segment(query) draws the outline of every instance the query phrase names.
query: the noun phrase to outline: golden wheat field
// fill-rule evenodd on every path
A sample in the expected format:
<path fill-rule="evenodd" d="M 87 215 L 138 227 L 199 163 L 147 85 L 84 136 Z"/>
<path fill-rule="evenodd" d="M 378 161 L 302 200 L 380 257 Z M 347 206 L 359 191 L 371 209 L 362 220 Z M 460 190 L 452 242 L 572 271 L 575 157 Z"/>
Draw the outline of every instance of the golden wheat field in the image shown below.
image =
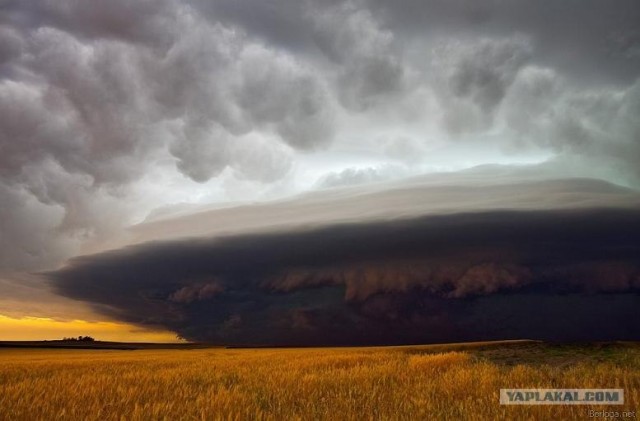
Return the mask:
<path fill-rule="evenodd" d="M 588 419 L 588 409 L 626 411 L 637 410 L 640 405 L 640 348 L 632 343 L 582 346 L 556 346 L 524 342 L 518 343 L 447 346 L 419 346 L 376 348 L 254 349 L 125 350 L 0 349 L 0 420 L 198 420 L 221 419 L 241 420 L 280 419 L 318 420 L 515 419 Z M 499 406 L 499 388 L 624 388 L 626 401 L 624 406 Z"/>

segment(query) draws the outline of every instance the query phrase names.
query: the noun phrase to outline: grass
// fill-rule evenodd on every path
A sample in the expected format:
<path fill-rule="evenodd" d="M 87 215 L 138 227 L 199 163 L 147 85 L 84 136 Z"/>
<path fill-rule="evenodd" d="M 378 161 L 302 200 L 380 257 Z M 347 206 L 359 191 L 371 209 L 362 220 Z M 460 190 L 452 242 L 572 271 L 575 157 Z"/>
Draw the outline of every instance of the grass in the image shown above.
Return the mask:
<path fill-rule="evenodd" d="M 216 419 L 245 420 L 276 419 L 325 420 L 400 419 L 478 419 L 588 419 L 588 410 L 633 411 L 640 407 L 640 347 L 634 344 L 609 344 L 581 346 L 556 346 L 531 342 L 375 348 L 135 350 L 0 349 L 0 420 L 201 420 Z M 499 406 L 499 388 L 512 388 L 625 388 L 626 401 L 624 406 Z"/>

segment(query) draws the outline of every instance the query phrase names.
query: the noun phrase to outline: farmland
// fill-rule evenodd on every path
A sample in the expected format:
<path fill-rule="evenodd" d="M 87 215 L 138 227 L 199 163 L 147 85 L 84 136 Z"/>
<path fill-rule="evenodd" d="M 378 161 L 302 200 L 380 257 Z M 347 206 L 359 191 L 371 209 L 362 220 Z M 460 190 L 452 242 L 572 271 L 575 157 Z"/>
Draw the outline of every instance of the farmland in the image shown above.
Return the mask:
<path fill-rule="evenodd" d="M 640 345 L 629 343 L 574 345 L 553 345 L 529 341 L 396 347 L 348 348 L 293 348 L 235 349 L 213 348 L 112 350 L 108 349 L 0 349 L 0 420 L 114 420 L 181 419 L 194 420 L 217 419 L 538 419 L 587 419 L 589 410 L 636 411 L 640 406 Z M 625 406 L 499 406 L 498 401 L 499 388 L 625 388 Z"/>

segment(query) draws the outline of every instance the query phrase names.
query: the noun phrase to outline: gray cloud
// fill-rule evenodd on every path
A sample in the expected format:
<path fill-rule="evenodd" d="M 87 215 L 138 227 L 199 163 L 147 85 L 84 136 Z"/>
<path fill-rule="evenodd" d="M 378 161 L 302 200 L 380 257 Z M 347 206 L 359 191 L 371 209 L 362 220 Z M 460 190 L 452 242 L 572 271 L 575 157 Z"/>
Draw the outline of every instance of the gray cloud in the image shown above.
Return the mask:
<path fill-rule="evenodd" d="M 117 202 L 130 193 L 128 187 L 145 175 L 161 158 L 176 157 L 176 169 L 197 182 L 205 182 L 229 167 L 238 178 L 268 183 L 283 177 L 291 166 L 291 152 L 284 144 L 308 151 L 328 145 L 333 135 L 332 106 L 325 82 L 295 57 L 263 45 L 247 35 L 200 18 L 190 6 L 171 2 L 121 2 L 95 7 L 76 2 L 10 4 L 0 33 L 2 66 L 0 86 L 0 108 L 2 116 L 0 139 L 3 202 L 11 201 L 4 213 L 16 212 L 32 200 L 42 203 L 41 212 L 49 213 L 44 220 L 58 220 L 46 232 L 65 230 L 75 238 L 113 230 L 114 226 L 102 221 L 105 213 L 112 213 L 125 224 Z M 32 256 L 34 246 L 42 259 L 3 257 L 2 263 L 17 268 L 29 260 L 36 269 L 76 252 L 74 238 L 32 232 L 25 223 L 24 230 L 14 236 L 18 250 Z M 113 199 L 108 212 L 91 204 L 105 195 Z M 253 133 L 268 138 L 270 142 L 240 138 Z M 265 165 L 256 161 L 255 153 L 265 156 Z M 9 213 L 6 220 L 20 220 L 20 215 Z M 2 253 L 16 254 L 3 247 Z"/>
<path fill-rule="evenodd" d="M 610 210 L 515 212 L 498 211 L 371 223 L 337 225 L 311 230 L 220 238 L 151 243 L 98 255 L 74 259 L 66 268 L 48 275 L 61 295 L 90 302 L 98 311 L 131 323 L 163 326 L 189 339 L 231 344 L 370 344 L 524 337 L 543 339 L 637 339 L 640 327 L 629 312 L 638 302 L 640 287 L 640 221 L 637 210 Z M 594 307 L 606 306 L 606 330 L 594 329 Z M 531 318 L 532 307 L 550 306 L 548 316 Z M 511 299 L 525 302 L 524 307 L 500 307 Z M 552 323 L 561 307 L 563 324 Z M 565 321 L 570 320 L 572 328 L 565 331 Z"/>
<path fill-rule="evenodd" d="M 10 60 L 20 55 L 23 47 L 24 43 L 17 31 L 10 27 L 5 25 L 0 25 L 0 66 L 2 66 L 6 63 L 10 63 Z"/>
<path fill-rule="evenodd" d="M 440 75 L 441 81 L 438 85 L 440 101 L 444 109 L 443 126 L 454 135 L 467 132 L 477 132 L 493 127 L 495 110 L 499 107 L 519 71 L 532 54 L 531 47 L 526 40 L 516 37 L 505 39 L 497 39 L 465 40 L 445 43 L 436 50 L 434 67 L 444 70 L 444 74 Z"/>
<path fill-rule="evenodd" d="M 328 174 L 322 177 L 317 183 L 319 188 L 326 188 L 348 186 L 366 184 L 396 179 L 406 177 L 408 173 L 405 167 L 394 165 L 388 165 L 381 167 L 349 168 L 341 171 Z"/>
<path fill-rule="evenodd" d="M 596 93 L 579 90 L 562 89 L 564 78 L 548 70 L 536 68 L 527 68 L 520 73 L 506 99 L 503 112 L 507 124 L 514 138 L 519 138 L 521 142 L 527 142 L 554 149 L 560 154 L 580 156 L 599 166 L 616 168 L 633 183 L 640 179 L 637 162 L 640 157 L 640 125 L 636 116 L 640 111 L 640 79 L 626 89 L 603 90 Z"/>
<path fill-rule="evenodd" d="M 640 197 L 636 191 L 598 180 L 585 178 L 557 178 L 558 169 L 549 164 L 517 168 L 506 166 L 489 166 L 453 173 L 434 174 L 365 185 L 356 183 L 361 180 L 360 174 L 334 174 L 342 188 L 321 190 L 282 200 L 248 205 L 233 205 L 201 211 L 193 210 L 143 223 L 131 228 L 130 243 L 138 243 L 204 236 L 231 236 L 283 231 L 288 231 L 346 223 L 371 222 L 394 219 L 416 218 L 429 215 L 488 212 L 497 209 L 515 211 L 543 211 L 576 209 L 611 208 L 634 209 L 640 206 Z"/>
<path fill-rule="evenodd" d="M 388 97 L 400 93 L 404 90 L 406 66 L 401 57 L 402 53 L 395 42 L 393 33 L 382 28 L 370 11 L 357 7 L 357 2 L 347 2 L 319 13 L 315 23 L 314 39 L 319 47 L 329 59 L 341 65 L 337 80 L 338 95 L 345 107 L 358 111 L 377 105 L 381 101 L 387 101 Z"/>
<path fill-rule="evenodd" d="M 546 67 L 558 68 L 562 73 L 571 75 L 573 82 L 589 85 L 604 81 L 626 84 L 633 82 L 640 73 L 640 58 L 634 54 L 640 41 L 638 37 L 637 24 L 640 14 L 640 9 L 634 0 L 619 1 L 614 9 L 607 1 L 595 0 L 582 1 L 578 4 L 562 4 L 551 0 L 533 1 L 525 0 L 491 1 L 480 3 L 470 0 L 402 0 L 393 4 L 379 0 L 370 0 L 371 8 L 384 17 L 389 28 L 408 37 L 418 37 L 425 33 L 431 36 L 458 34 L 465 36 L 479 34 L 498 37 L 511 36 L 515 33 L 523 34 L 533 39 L 536 45 L 535 54 L 537 62 Z"/>
<path fill-rule="evenodd" d="M 207 211 L 150 222 L 138 228 L 138 245 L 74 259 L 63 269 L 47 274 L 53 288 L 65 297 L 89 303 L 98 313 L 131 323 L 168 328 L 189 339 L 238 344 L 362 344 L 535 337 L 547 339 L 637 338 L 638 327 L 629 316 L 640 287 L 639 196 L 636 191 L 589 179 L 543 180 L 535 167 L 517 172 L 507 168 L 488 168 L 377 185 L 326 190 L 287 201 Z M 618 321 L 616 327 L 606 327 L 594 316 L 593 307 L 607 306 L 606 319 Z M 531 308 L 549 306 L 547 316 L 531 317 Z M 603 325 L 603 330 L 593 331 L 593 323 Z M 562 312 L 562 323 L 551 322 Z M 573 330 L 567 331 L 566 321 L 571 320 Z"/>
<path fill-rule="evenodd" d="M 56 267 L 67 258 L 108 243 L 158 205 L 168 204 L 172 193 L 195 189 L 185 201 L 228 186 L 249 185 L 258 187 L 233 193 L 247 201 L 274 189 L 309 190 L 321 174 L 330 174 L 328 185 L 395 178 L 395 171 L 355 171 L 348 168 L 373 167 L 369 162 L 350 162 L 313 171 L 305 167 L 305 157 L 315 154 L 332 163 L 349 154 L 363 156 L 375 149 L 391 161 L 375 167 L 388 168 L 399 161 L 417 167 L 429 151 L 453 141 L 496 144 L 523 156 L 539 150 L 555 156 L 559 166 L 578 159 L 591 177 L 603 176 L 627 186 L 640 186 L 640 157 L 638 116 L 640 63 L 637 2 L 625 0 L 614 6 L 598 0 L 583 1 L 579 6 L 547 1 L 474 2 L 441 0 L 388 2 L 374 0 L 334 1 L 251 0 L 204 2 L 118 0 L 100 4 L 78 1 L 27 1 L 4 1 L 0 19 L 0 273 Z M 398 188 L 383 201 L 380 210 L 358 203 L 358 196 L 342 202 L 327 200 L 341 212 L 310 213 L 322 222 L 421 215 L 425 204 L 406 200 L 416 190 Z M 314 225 L 312 217 L 291 212 L 264 218 L 277 227 L 289 220 Z M 469 211 L 482 211 L 494 203 L 465 188 L 478 205 Z M 248 227 L 264 228 L 252 213 L 245 219 L 238 217 Z M 447 202 L 447 212 L 470 203 L 460 199 Z M 300 312 L 296 317 L 302 326 L 311 315 Z M 499 189 L 486 177 L 489 195 Z M 509 265 L 505 280 L 519 270 Z M 447 197 L 443 185 L 434 200 Z M 490 266 L 478 266 L 469 279 Z M 226 221 L 236 218 L 229 212 L 220 216 Z M 198 231 L 189 224 L 181 233 Z M 305 211 L 303 201 L 292 208 Z M 531 196 L 544 201 L 535 189 Z M 584 192 L 574 185 L 576 197 Z"/>

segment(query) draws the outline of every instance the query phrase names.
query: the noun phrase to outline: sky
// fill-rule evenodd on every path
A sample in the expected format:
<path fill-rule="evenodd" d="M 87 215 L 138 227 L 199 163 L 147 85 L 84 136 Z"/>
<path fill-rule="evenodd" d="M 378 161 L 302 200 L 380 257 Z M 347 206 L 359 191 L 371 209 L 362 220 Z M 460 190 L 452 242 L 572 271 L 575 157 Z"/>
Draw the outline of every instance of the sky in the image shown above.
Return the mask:
<path fill-rule="evenodd" d="M 0 339 L 51 339 L 88 334 L 107 340 L 155 341 L 194 340 L 229 344 L 292 345 L 387 344 L 521 338 L 561 340 L 640 339 L 640 322 L 632 315 L 640 302 L 640 9 L 638 1 L 464 0 L 315 0 L 115 0 L 108 2 L 65 0 L 0 0 Z"/>

